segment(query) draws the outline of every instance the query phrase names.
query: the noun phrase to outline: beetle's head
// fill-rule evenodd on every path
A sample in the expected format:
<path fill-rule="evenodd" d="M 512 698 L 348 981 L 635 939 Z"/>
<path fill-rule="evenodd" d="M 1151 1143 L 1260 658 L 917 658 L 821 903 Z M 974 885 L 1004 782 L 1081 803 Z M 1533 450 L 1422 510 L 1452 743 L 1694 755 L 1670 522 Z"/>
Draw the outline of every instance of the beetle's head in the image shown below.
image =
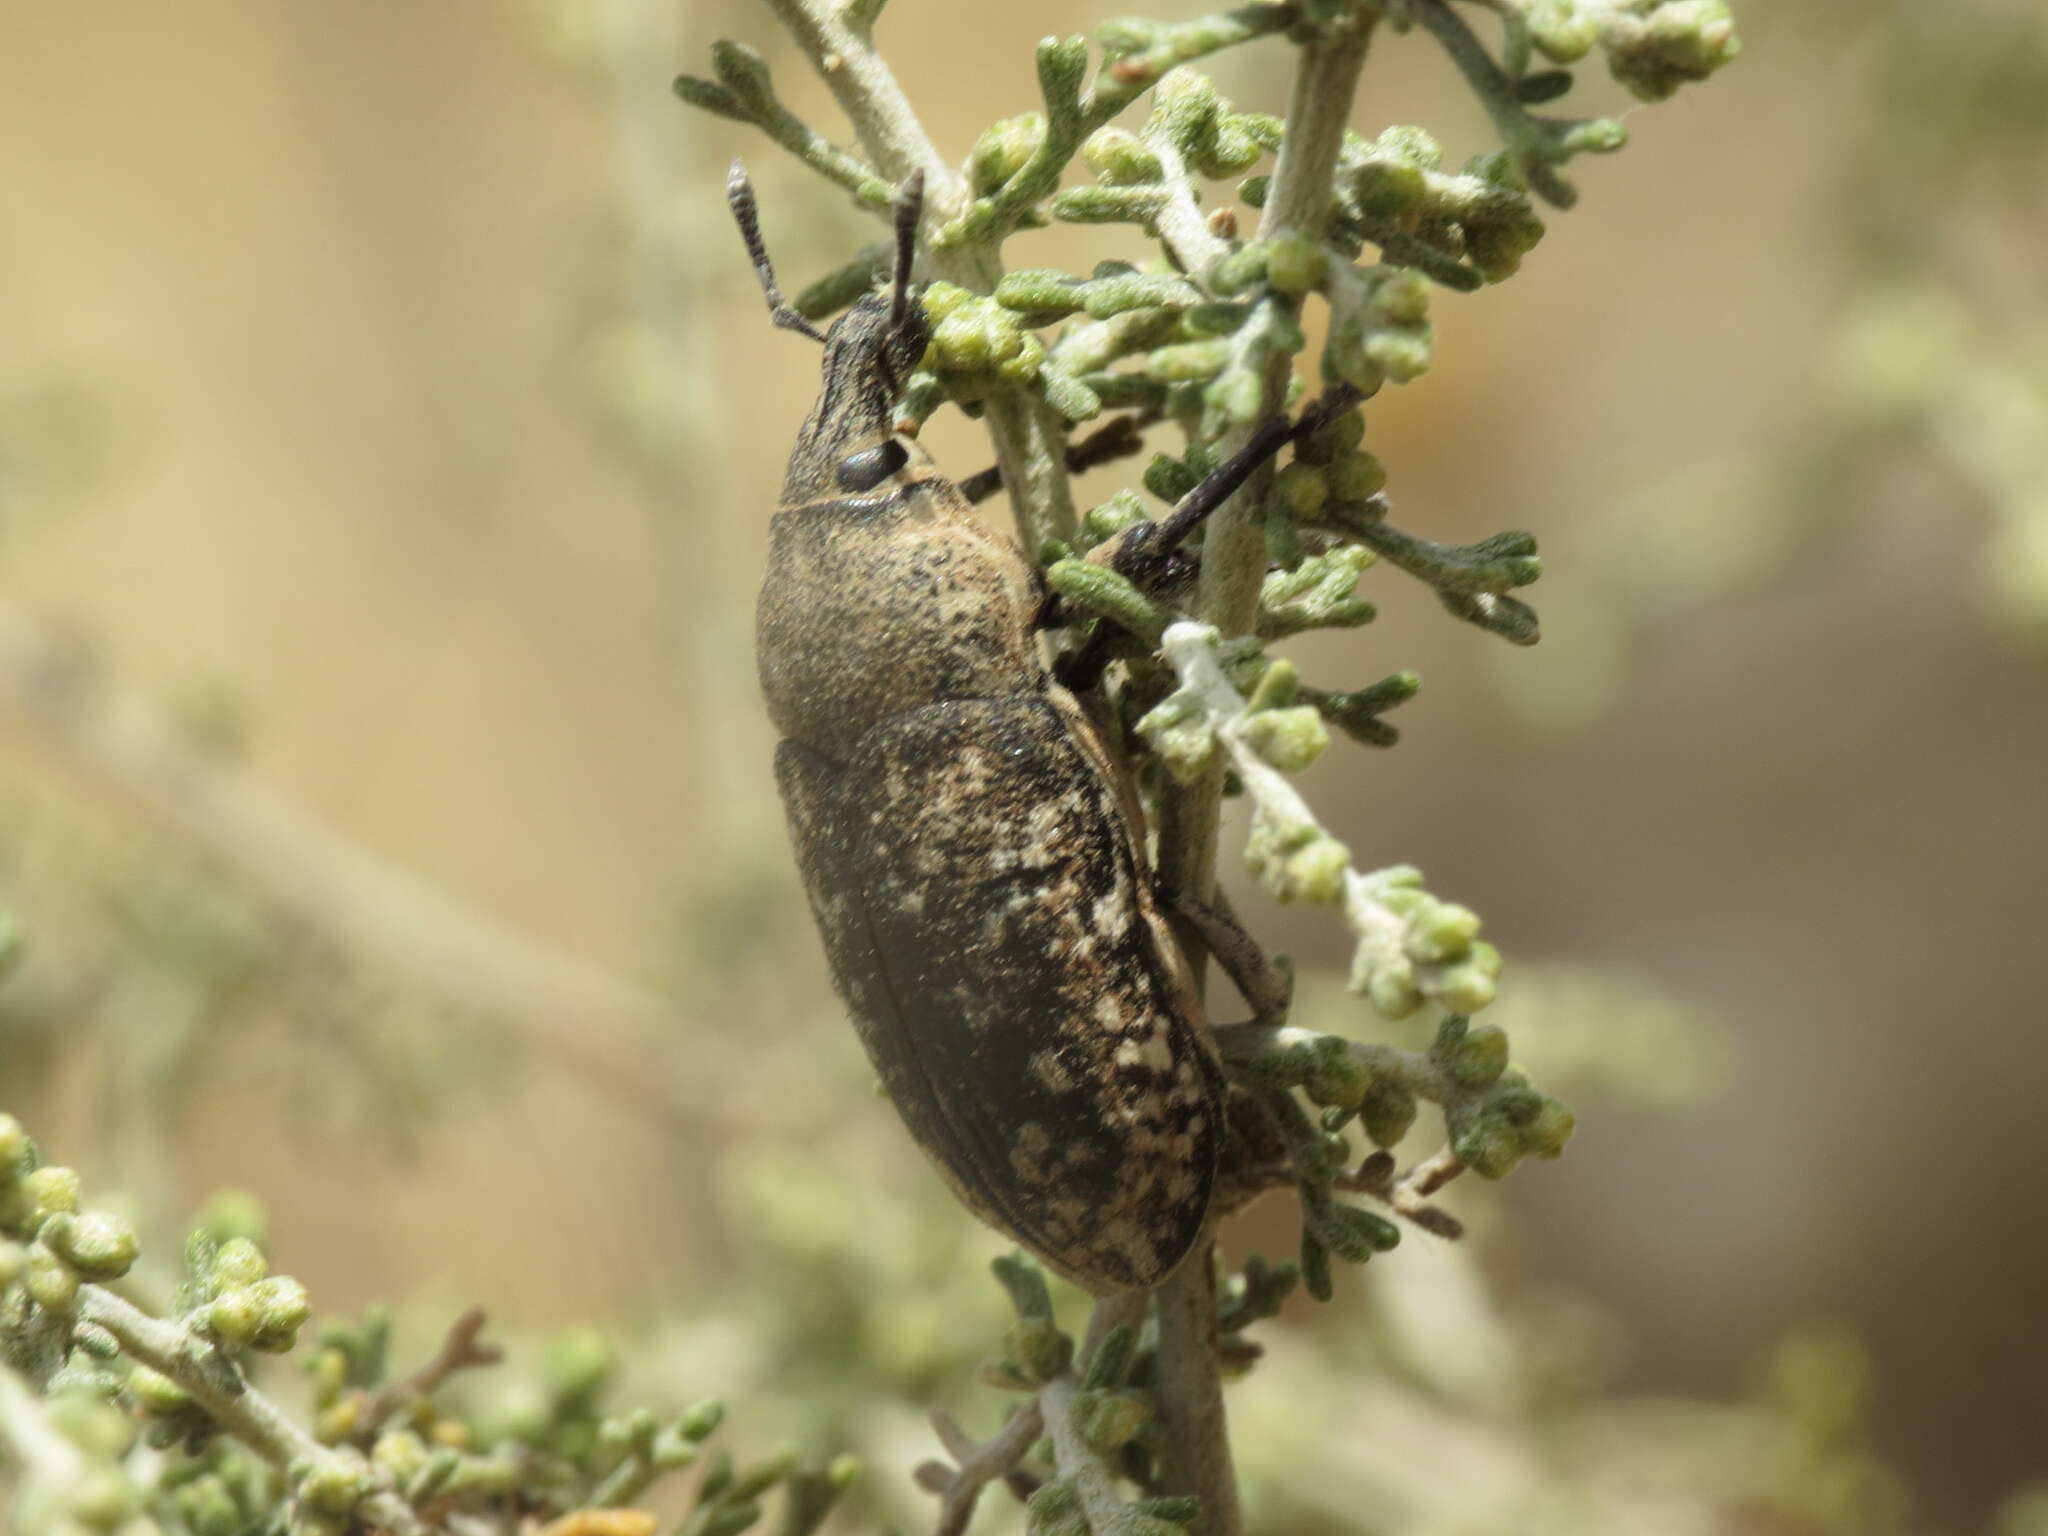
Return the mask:
<path fill-rule="evenodd" d="M 793 453 L 786 493 L 821 494 L 868 491 L 903 467 L 909 455 L 892 428 L 896 402 L 929 342 L 931 327 L 910 280 L 922 207 L 923 171 L 913 171 L 896 199 L 893 216 L 895 247 L 890 288 L 858 299 L 824 334 L 781 295 L 761 234 L 753 191 L 742 163 L 735 159 L 728 176 L 727 196 L 763 289 L 774 324 L 824 342 L 823 386 Z"/>
<path fill-rule="evenodd" d="M 877 378 L 893 397 L 901 390 L 923 356 L 930 340 L 930 323 L 913 290 L 907 290 L 899 302 L 895 292 L 877 292 L 864 296 L 835 320 L 827 334 L 825 370 L 829 375 L 836 366 Z"/>

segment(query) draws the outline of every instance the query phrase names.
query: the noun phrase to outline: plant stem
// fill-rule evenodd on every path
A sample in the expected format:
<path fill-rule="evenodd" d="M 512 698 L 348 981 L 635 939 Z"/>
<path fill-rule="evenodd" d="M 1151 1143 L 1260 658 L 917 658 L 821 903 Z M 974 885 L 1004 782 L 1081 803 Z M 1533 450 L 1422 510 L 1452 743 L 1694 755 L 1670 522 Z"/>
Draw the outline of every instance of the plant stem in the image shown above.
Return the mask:
<path fill-rule="evenodd" d="M 940 155 L 890 68 L 865 33 L 850 26 L 845 10 L 831 0 L 767 0 L 773 10 L 827 84 L 882 174 L 898 182 L 920 167 L 925 171 L 925 224 L 936 228 L 960 216 L 970 204 L 969 188 L 956 169 Z M 986 418 L 1022 542 L 1030 555 L 1048 538 L 1072 539 L 1077 520 L 1064 463 L 1066 430 L 1057 413 L 1041 402 L 1016 392 L 1003 392 L 987 400 Z M 926 258 L 933 273 L 977 293 L 991 293 L 1002 271 L 999 257 L 992 245 L 971 242 L 946 250 L 927 249 Z"/>
<path fill-rule="evenodd" d="M 105 1288 L 89 1284 L 79 1289 L 78 1316 L 112 1333 L 128 1356 L 174 1381 L 226 1431 L 280 1469 L 291 1470 L 294 1464 L 316 1468 L 338 1460 L 337 1452 L 319 1443 L 252 1384 L 231 1396 L 192 1363 L 198 1342 L 182 1325 L 148 1315 Z M 361 1515 L 393 1536 L 429 1536 L 429 1528 L 409 1504 L 387 1489 L 367 1493 L 360 1506 Z"/>
<path fill-rule="evenodd" d="M 1243 1526 L 1223 1407 L 1211 1245 L 1202 1245 L 1158 1291 L 1160 1414 L 1165 1428 L 1165 1482 L 1173 1492 L 1195 1494 L 1202 1502 L 1202 1536 L 1241 1536 Z M 1299 230 L 1321 237 L 1330 212 L 1335 164 L 1378 14 L 1356 8 L 1302 48 L 1290 101 L 1285 134 L 1260 229 L 1261 239 Z M 1263 532 L 1255 516 L 1271 473 L 1257 476 L 1210 521 L 1206 535 L 1197 610 L 1227 637 L 1252 629 L 1266 563 Z M 1162 795 L 1157 868 L 1166 887 L 1206 900 L 1215 886 L 1216 840 L 1223 776 L 1221 763 L 1206 775 Z M 1292 361 L 1276 350 L 1267 378 L 1261 418 L 1282 409 Z M 1197 936 L 1181 923 L 1176 928 L 1199 977 L 1205 957 Z M 1249 429 L 1228 436 L 1218 450 L 1227 458 Z"/>

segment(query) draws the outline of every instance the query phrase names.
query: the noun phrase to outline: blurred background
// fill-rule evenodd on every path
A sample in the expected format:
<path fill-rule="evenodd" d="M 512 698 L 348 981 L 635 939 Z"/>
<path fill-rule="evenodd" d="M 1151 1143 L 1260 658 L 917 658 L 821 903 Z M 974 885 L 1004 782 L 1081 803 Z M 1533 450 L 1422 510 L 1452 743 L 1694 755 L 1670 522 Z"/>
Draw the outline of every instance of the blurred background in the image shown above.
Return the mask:
<path fill-rule="evenodd" d="M 785 849 L 751 663 L 751 599 L 786 447 L 815 385 L 816 352 L 766 326 L 718 191 L 727 159 L 746 152 L 792 289 L 873 236 L 844 197 L 735 125 L 691 114 L 668 88 L 721 35 L 761 47 L 788 97 L 829 133 L 842 127 L 763 7 L 727 0 L 486 0 L 366 7 L 6 5 L 0 115 L 0 903 L 27 947 L 0 995 L 0 1102 L 164 1237 L 222 1184 L 263 1200 L 278 1260 L 335 1312 L 381 1297 L 428 1321 L 478 1301 L 514 1333 L 585 1319 L 641 1333 L 643 1369 L 745 1403 L 756 1432 L 864 1439 L 878 1508 L 904 1510 L 933 1395 L 992 1412 L 970 1375 L 1005 1314 L 979 1270 L 999 1244 L 955 1215 L 881 1104 L 834 1002 Z M 1462 1253 L 1416 1234 L 1322 1310 L 1292 1312 L 1237 1406 L 1248 1474 L 1297 1530 L 1605 1530 L 1575 1490 L 1604 1487 L 1643 1531 L 2035 1531 L 2048 1461 L 2048 1167 L 2037 1104 L 2048 1057 L 2033 972 L 2048 843 L 2048 24 L 2038 4 L 1751 0 L 1735 67 L 1630 121 L 1627 150 L 1574 168 L 1584 196 L 1508 284 L 1437 300 L 1436 370 L 1367 412 L 1405 526 L 1447 541 L 1526 526 L 1544 542 L 1543 644 L 1521 652 L 1453 622 L 1395 572 L 1368 573 L 1381 620 L 1297 653 L 1333 687 L 1413 666 L 1425 678 L 1395 751 L 1333 750 L 1304 787 L 1365 864 L 1418 863 L 1439 895 L 1475 906 L 1508 959 L 1496 1019 L 1581 1116 L 1570 1156 L 1451 1200 L 1480 1230 Z M 940 145 L 962 156 L 989 116 L 1032 106 L 1031 43 L 1107 14 L 1077 0 L 974 9 L 896 0 L 880 34 Z M 1355 126 L 1421 123 L 1459 160 L 1493 141 L 1450 69 L 1421 37 L 1382 39 Z M 1310 969 L 1343 963 L 1342 931 L 1241 889 L 1251 927 Z M 1225 56 L 1215 73 L 1240 105 L 1279 110 L 1288 51 L 1273 44 Z M 1119 237 L 1060 229 L 1018 239 L 1012 263 L 1087 265 Z M 956 475 L 990 457 L 976 426 L 946 412 L 928 439 Z M 1273 1208 L 1231 1238 L 1288 1252 L 1293 1216 Z M 1628 103 L 1589 68 L 1569 107 Z"/>

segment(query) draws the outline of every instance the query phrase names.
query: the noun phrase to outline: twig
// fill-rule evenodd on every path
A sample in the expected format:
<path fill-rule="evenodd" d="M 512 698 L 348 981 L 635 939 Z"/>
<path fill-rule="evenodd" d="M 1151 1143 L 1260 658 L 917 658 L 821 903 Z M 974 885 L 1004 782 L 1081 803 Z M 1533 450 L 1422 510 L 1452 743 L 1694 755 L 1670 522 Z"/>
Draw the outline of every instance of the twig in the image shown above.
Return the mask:
<path fill-rule="evenodd" d="M 1389 1206 L 1395 1213 L 1435 1236 L 1454 1241 L 1464 1237 L 1464 1225 L 1452 1214 L 1429 1203 L 1427 1198 L 1464 1171 L 1467 1165 L 1446 1147 L 1401 1175 L 1392 1152 L 1379 1149 L 1364 1159 L 1357 1168 L 1338 1173 L 1330 1180 L 1330 1190 L 1367 1195 Z M 1246 1170 L 1232 1181 L 1228 1214 L 1235 1214 L 1268 1191 L 1299 1187 L 1301 1173 L 1290 1163 L 1270 1163 Z"/>
<path fill-rule="evenodd" d="M 179 1324 L 150 1316 L 103 1287 L 88 1283 L 79 1290 L 78 1315 L 112 1333 L 128 1356 L 174 1381 L 225 1430 L 274 1465 L 299 1477 L 330 1469 L 342 1477 L 371 1475 L 367 1465 L 351 1451 L 347 1457 L 314 1439 L 254 1385 L 235 1375 L 237 1391 L 222 1390 L 221 1377 L 201 1370 L 196 1363 L 201 1352 L 213 1348 Z M 385 1487 L 367 1491 L 358 1508 L 368 1522 L 396 1536 L 430 1536 L 430 1527 L 408 1503 Z"/>
<path fill-rule="evenodd" d="M 1044 1433 L 1044 1421 L 1038 1400 L 1021 1407 L 989 1441 L 976 1443 L 949 1414 L 936 1410 L 931 1416 L 932 1426 L 956 1464 L 951 1470 L 933 1462 L 920 1469 L 920 1483 L 942 1496 L 941 1512 L 934 1536 L 961 1536 L 969 1524 L 982 1490 L 988 1483 L 1005 1478 Z M 922 1475 L 929 1471 L 945 1477 L 943 1485 Z"/>
<path fill-rule="evenodd" d="M 1157 413 L 1148 411 L 1119 414 L 1065 449 L 1064 462 L 1068 474 L 1080 474 L 1106 463 L 1141 452 L 1144 446 L 1143 428 L 1157 418 Z M 1003 484 L 1002 468 L 999 464 L 969 476 L 958 483 L 958 487 L 969 503 L 978 503 L 999 491 Z"/>
<path fill-rule="evenodd" d="M 1243 1523 L 1222 1402 L 1220 1342 L 1209 1244 L 1203 1243 L 1158 1291 L 1160 1400 L 1167 1487 L 1200 1498 L 1203 1536 L 1241 1536 Z M 1378 14 L 1359 8 L 1302 47 L 1286 120 L 1286 131 L 1260 227 L 1261 239 L 1301 230 L 1320 238 L 1330 210 L 1334 168 Z M 1229 636 L 1253 629 L 1266 562 L 1262 532 L 1253 515 L 1267 478 L 1262 475 L 1217 513 L 1207 532 L 1198 602 L 1201 615 Z M 1158 867 L 1162 880 L 1203 900 L 1213 888 L 1223 773 L 1221 763 L 1194 782 L 1162 796 Z M 1262 417 L 1280 410 L 1292 359 L 1276 348 L 1265 383 Z M 1200 970 L 1198 939 L 1182 924 L 1176 930 Z"/>
<path fill-rule="evenodd" d="M 0 603 L 0 706 L 85 773 L 130 798 L 253 892 L 289 928 L 362 956 L 406 985 L 461 1011 L 487 1016 L 515 1030 L 523 1039 L 665 1120 L 695 1124 L 702 1096 L 688 1081 L 648 1067 L 674 1054 L 674 1011 L 658 997 L 536 944 L 465 907 L 337 834 L 249 775 L 204 753 L 177 733 L 148 705 L 97 678 L 83 658 L 17 608 Z"/>
<path fill-rule="evenodd" d="M 453 1322 L 435 1354 L 409 1376 L 386 1384 L 367 1403 L 361 1418 L 358 1439 L 369 1440 L 388 1416 L 412 1403 L 430 1398 L 440 1385 L 460 1369 L 498 1364 L 504 1355 L 499 1347 L 480 1342 L 479 1337 L 487 1321 L 484 1309 L 472 1306 Z"/>
<path fill-rule="evenodd" d="M 1465 1165 L 1447 1146 L 1405 1173 L 1397 1175 L 1393 1153 L 1381 1150 L 1364 1159 L 1357 1169 L 1338 1175 L 1331 1186 L 1336 1189 L 1367 1194 L 1387 1204 L 1399 1215 L 1432 1234 L 1452 1241 L 1463 1237 L 1464 1225 L 1449 1213 L 1428 1203 L 1428 1198 L 1465 1170 Z"/>

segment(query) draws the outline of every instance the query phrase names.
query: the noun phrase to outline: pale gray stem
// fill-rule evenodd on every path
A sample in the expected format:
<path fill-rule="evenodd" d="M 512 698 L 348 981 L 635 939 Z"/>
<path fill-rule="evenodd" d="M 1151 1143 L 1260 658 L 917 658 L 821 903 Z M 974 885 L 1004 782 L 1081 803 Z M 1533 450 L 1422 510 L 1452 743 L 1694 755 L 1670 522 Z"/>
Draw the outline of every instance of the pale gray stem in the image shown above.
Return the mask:
<path fill-rule="evenodd" d="M 194 1364 L 196 1350 L 207 1346 L 181 1324 L 150 1316 L 103 1287 L 87 1284 L 79 1289 L 78 1316 L 112 1333 L 129 1357 L 177 1383 L 225 1431 L 280 1469 L 317 1468 L 341 1459 L 342 1454 L 318 1442 L 251 1383 L 230 1396 Z M 401 1498 L 387 1489 L 368 1493 L 359 1510 L 370 1523 L 398 1536 L 430 1536 L 430 1526 Z"/>
<path fill-rule="evenodd" d="M 1165 1432 L 1167 1486 L 1201 1499 L 1201 1536 L 1242 1536 L 1243 1526 L 1222 1400 L 1220 1346 L 1209 1246 L 1203 1246 L 1158 1290 L 1160 1414 Z M 1328 216 L 1337 156 L 1378 15 L 1360 8 L 1302 48 L 1287 115 L 1285 134 L 1259 233 L 1264 239 L 1299 230 L 1320 236 Z M 1266 562 L 1262 530 L 1253 516 L 1271 476 L 1261 473 L 1211 518 L 1205 540 L 1197 608 L 1202 617 L 1230 637 L 1253 629 Z M 1213 888 L 1223 772 L 1221 763 L 1192 783 L 1162 796 L 1158 865 L 1164 884 L 1204 900 Z M 1261 418 L 1282 409 L 1292 360 L 1276 350 L 1265 381 Z M 1250 436 L 1249 428 L 1228 434 L 1217 450 L 1226 458 Z M 1183 924 L 1176 924 L 1182 942 L 1201 967 L 1199 939 Z"/>
<path fill-rule="evenodd" d="M 1113 1536 L 1125 1519 L 1126 1505 L 1118 1489 L 1115 1475 L 1101 1454 L 1082 1437 L 1074 1421 L 1073 1408 L 1080 1387 L 1076 1377 L 1068 1373 L 1041 1388 L 1040 1401 L 1060 1474 L 1074 1489 L 1091 1531 L 1100 1536 Z"/>
<path fill-rule="evenodd" d="M 934 1414 L 933 1423 L 947 1449 L 958 1464 L 949 1484 L 943 1489 L 941 1513 L 935 1536 L 960 1536 L 967 1529 L 982 1491 L 989 1483 L 1005 1477 L 1030 1450 L 1045 1430 L 1041 1407 L 1036 1400 L 1022 1408 L 988 1441 L 976 1445 L 947 1415 Z"/>

